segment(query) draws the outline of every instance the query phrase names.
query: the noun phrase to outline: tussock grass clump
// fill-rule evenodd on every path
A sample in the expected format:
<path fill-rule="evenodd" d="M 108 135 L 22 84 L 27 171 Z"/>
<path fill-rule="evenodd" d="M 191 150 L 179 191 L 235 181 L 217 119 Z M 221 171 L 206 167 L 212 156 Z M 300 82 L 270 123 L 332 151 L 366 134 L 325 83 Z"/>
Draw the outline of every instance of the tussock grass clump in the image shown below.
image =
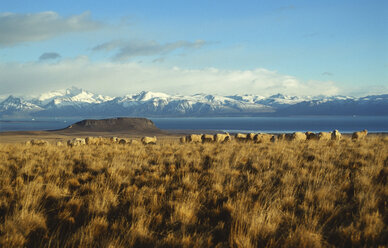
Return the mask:
<path fill-rule="evenodd" d="M 376 136 L 355 142 L 348 139 L 327 141 L 323 140 L 263 142 L 194 143 L 181 144 L 174 140 L 163 140 L 156 145 L 139 145 L 124 146 L 117 144 L 98 146 L 80 146 L 76 147 L 58 146 L 0 145 L 0 247 L 270 247 L 370 247 L 385 246 L 388 242 L 388 142 L 386 138 Z"/>

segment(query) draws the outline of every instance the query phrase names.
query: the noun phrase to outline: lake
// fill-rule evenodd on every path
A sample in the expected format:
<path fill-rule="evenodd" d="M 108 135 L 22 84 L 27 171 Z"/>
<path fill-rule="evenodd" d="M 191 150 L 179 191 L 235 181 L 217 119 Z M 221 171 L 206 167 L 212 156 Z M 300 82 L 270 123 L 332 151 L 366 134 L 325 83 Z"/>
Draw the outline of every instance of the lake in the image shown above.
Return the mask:
<path fill-rule="evenodd" d="M 154 122 L 156 126 L 162 129 L 173 130 L 214 130 L 230 132 L 258 132 L 281 133 L 279 132 L 310 131 L 316 132 L 323 131 L 330 131 L 337 129 L 341 132 L 351 132 L 359 130 L 366 129 L 370 132 L 388 132 L 388 116 L 298 116 L 296 117 L 225 117 L 203 118 L 149 118 Z M 82 120 L 75 118 L 64 118 L 58 119 L 36 118 L 33 120 L 0 120 L 0 131 L 19 131 L 42 130 L 49 130 L 65 128 L 73 123 Z"/>

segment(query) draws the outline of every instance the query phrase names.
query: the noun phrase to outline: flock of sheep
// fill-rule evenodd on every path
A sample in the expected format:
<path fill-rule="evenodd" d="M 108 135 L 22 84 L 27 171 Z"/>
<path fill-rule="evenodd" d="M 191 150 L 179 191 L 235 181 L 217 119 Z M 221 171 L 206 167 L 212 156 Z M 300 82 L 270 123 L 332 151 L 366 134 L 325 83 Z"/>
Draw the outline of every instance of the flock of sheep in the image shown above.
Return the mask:
<path fill-rule="evenodd" d="M 236 133 L 233 138 L 237 141 L 252 141 L 257 143 L 266 142 L 274 142 L 284 140 L 292 141 L 315 140 L 339 140 L 343 137 L 337 129 L 331 132 L 321 132 L 317 133 L 309 132 L 296 132 L 288 134 L 281 134 L 275 135 L 263 133 Z M 154 137 L 149 137 L 145 136 L 139 140 L 114 137 L 107 138 L 101 137 L 73 138 L 67 141 L 67 145 L 71 147 L 82 145 L 107 145 L 116 143 L 117 144 L 156 144 L 158 138 Z M 232 136 L 228 133 L 221 134 L 220 132 L 216 134 L 193 134 L 179 138 L 181 143 L 205 143 L 209 142 L 224 143 L 232 140 Z M 368 132 L 367 130 L 362 131 L 352 133 L 352 140 L 359 140 L 365 138 Z M 48 141 L 42 140 L 31 140 L 26 142 L 27 145 L 49 145 Z M 59 147 L 64 145 L 60 140 L 55 144 Z"/>
<path fill-rule="evenodd" d="M 124 138 L 112 137 L 108 138 L 98 137 L 88 137 L 84 139 L 82 138 L 76 138 L 67 141 L 67 145 L 69 146 L 88 145 L 100 145 L 107 144 L 105 145 L 117 143 L 118 144 L 140 144 L 139 140 L 132 139 L 132 140 Z M 145 144 L 156 144 L 157 139 L 154 135 L 154 137 L 150 137 L 144 136 L 146 137 L 141 138 L 141 143 Z"/>
<path fill-rule="evenodd" d="M 309 132 L 296 132 L 288 134 L 281 134 L 275 135 L 263 133 L 247 133 L 238 133 L 233 136 L 236 141 L 252 141 L 260 143 L 261 142 L 274 142 L 282 140 L 294 141 L 313 140 L 340 140 L 342 137 L 341 133 L 337 130 L 330 132 L 321 132 L 317 133 Z M 209 134 L 193 134 L 186 136 L 181 137 L 180 140 L 181 143 L 198 143 L 215 142 L 222 143 L 227 142 L 232 140 L 232 136 L 228 133 L 222 134 L 218 133 L 213 135 Z M 357 140 L 365 138 L 368 132 L 367 130 L 362 131 L 352 133 L 352 140 Z"/>
<path fill-rule="evenodd" d="M 116 143 L 117 144 L 156 144 L 157 139 L 154 135 L 154 137 L 150 137 L 144 136 L 140 141 L 135 139 L 130 139 L 114 137 L 107 138 L 101 137 L 74 138 L 72 139 L 67 141 L 67 145 L 71 147 L 75 146 L 86 145 L 107 145 Z M 27 145 L 37 145 L 39 146 L 44 145 L 48 145 L 49 143 L 48 141 L 44 140 L 31 140 L 26 142 Z M 62 146 L 64 145 L 61 141 L 57 141 L 56 145 L 58 146 Z"/>

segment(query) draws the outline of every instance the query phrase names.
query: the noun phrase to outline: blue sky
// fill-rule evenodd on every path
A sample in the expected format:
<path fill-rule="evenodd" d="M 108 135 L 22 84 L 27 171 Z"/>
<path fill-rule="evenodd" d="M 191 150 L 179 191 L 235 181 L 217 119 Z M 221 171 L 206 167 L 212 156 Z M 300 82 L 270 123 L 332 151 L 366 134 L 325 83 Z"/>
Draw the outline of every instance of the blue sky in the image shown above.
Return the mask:
<path fill-rule="evenodd" d="M 34 93 L 68 87 L 73 85 L 101 93 L 116 95 L 144 90 L 161 91 L 168 93 L 193 94 L 197 92 L 227 94 L 242 93 L 264 95 L 279 93 L 294 95 L 359 95 L 388 93 L 388 2 L 383 0 L 371 1 L 161 1 L 3 1 L 0 7 L 0 95 Z"/>

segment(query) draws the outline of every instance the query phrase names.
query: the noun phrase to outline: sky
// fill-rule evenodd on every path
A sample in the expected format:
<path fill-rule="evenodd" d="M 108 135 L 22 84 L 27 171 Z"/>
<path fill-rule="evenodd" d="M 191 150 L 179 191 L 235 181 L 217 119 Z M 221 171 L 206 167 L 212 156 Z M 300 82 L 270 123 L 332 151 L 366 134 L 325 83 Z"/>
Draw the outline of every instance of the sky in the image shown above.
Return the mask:
<path fill-rule="evenodd" d="M 290 95 L 338 95 L 361 96 L 376 94 L 388 94 L 388 0 L 299 1 L 286 0 L 268 1 L 255 0 L 223 1 L 210 0 L 120 1 L 81 1 L 1 0 L 0 9 L 0 96 L 36 94 L 75 86 L 103 95 L 120 96 L 145 90 L 173 94 L 187 94 L 204 93 L 224 95 L 249 94 L 267 96 L 279 93 Z"/>

